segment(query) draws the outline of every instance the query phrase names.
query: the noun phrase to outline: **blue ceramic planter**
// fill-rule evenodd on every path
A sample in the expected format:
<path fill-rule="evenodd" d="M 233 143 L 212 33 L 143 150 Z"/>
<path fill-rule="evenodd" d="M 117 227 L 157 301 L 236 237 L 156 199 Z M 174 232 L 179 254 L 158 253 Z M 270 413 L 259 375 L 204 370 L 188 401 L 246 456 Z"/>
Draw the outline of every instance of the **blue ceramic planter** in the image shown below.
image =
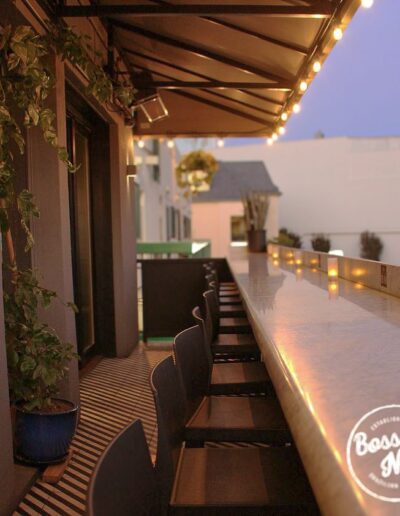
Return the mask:
<path fill-rule="evenodd" d="M 76 429 L 78 412 L 78 407 L 74 403 L 64 400 L 58 400 L 71 407 L 61 412 L 51 413 L 36 411 L 30 412 L 26 411 L 20 406 L 16 405 L 15 434 L 15 446 L 16 458 L 21 461 L 32 464 L 52 464 L 60 462 L 65 458 L 68 453 L 69 447 Z"/>

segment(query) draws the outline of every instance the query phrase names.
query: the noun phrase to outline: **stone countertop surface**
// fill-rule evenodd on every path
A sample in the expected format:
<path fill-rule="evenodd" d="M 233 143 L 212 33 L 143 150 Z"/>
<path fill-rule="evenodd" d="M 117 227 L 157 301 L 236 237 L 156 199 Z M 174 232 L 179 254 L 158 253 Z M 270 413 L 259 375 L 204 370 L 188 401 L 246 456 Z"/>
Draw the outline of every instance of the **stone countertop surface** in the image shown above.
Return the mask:
<path fill-rule="evenodd" d="M 228 261 L 239 288 L 267 367 L 322 512 L 328 515 L 400 515 L 400 503 L 381 499 L 394 498 L 399 489 L 385 488 L 372 484 L 374 495 L 366 492 L 351 473 L 346 456 L 347 443 L 353 427 L 367 413 L 379 407 L 400 403 L 400 299 L 339 278 L 334 288 L 325 274 L 315 269 L 309 269 L 270 260 L 263 254 L 248 254 L 236 251 L 236 256 L 229 256 Z M 372 453 L 355 464 L 356 479 L 379 469 L 378 454 Z M 400 475 L 393 475 L 390 480 L 400 481 Z"/>

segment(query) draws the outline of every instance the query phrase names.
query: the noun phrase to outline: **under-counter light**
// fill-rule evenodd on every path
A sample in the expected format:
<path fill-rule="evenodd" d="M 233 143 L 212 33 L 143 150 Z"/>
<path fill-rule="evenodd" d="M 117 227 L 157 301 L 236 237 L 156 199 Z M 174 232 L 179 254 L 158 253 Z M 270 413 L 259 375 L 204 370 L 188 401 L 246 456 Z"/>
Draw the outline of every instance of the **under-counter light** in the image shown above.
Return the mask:
<path fill-rule="evenodd" d="M 328 256 L 327 261 L 327 268 L 328 276 L 329 280 L 336 280 L 338 277 L 338 259 L 335 257 Z"/>
<path fill-rule="evenodd" d="M 343 36 L 343 32 L 341 28 L 340 27 L 336 27 L 333 32 L 333 36 L 336 41 L 337 41 L 341 40 Z"/>
<path fill-rule="evenodd" d="M 303 262 L 302 257 L 302 252 L 300 250 L 296 250 L 294 253 L 295 264 L 298 265 L 302 265 Z"/>
<path fill-rule="evenodd" d="M 296 103 L 293 106 L 293 112 L 297 114 L 298 113 L 301 111 L 301 107 L 300 104 Z"/>
<path fill-rule="evenodd" d="M 303 93 L 304 92 L 307 90 L 308 86 L 307 82 L 305 81 L 301 81 L 300 85 L 300 89 Z"/>
<path fill-rule="evenodd" d="M 313 64 L 313 70 L 316 74 L 317 73 L 321 70 L 321 63 L 319 61 L 315 61 Z"/>

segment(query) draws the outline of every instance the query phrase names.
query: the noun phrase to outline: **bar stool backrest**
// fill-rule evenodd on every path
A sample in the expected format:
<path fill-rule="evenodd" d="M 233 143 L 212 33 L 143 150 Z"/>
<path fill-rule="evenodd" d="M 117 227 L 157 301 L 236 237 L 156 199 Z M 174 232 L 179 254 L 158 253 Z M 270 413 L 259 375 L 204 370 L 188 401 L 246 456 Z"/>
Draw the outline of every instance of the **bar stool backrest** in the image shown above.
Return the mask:
<path fill-rule="evenodd" d="M 205 300 L 205 322 L 206 336 L 209 340 L 210 348 L 212 343 L 216 340 L 219 332 L 219 315 L 218 300 L 215 293 L 215 291 L 213 288 L 202 294 Z"/>
<path fill-rule="evenodd" d="M 182 332 L 176 336 L 174 343 L 174 348 L 176 367 L 180 376 L 185 391 L 187 404 L 186 421 L 191 417 L 199 405 L 203 398 L 209 392 L 210 379 L 211 373 L 208 359 L 206 355 L 203 331 L 198 324 Z"/>
<path fill-rule="evenodd" d="M 120 516 L 130 516 L 134 514 L 140 516 L 152 516 L 159 513 L 158 487 L 141 421 L 135 420 L 120 432 L 108 446 L 102 455 L 94 471 L 89 488 L 87 510 L 88 516 L 109 516 L 113 514 Z"/>
<path fill-rule="evenodd" d="M 201 329 L 203 333 L 203 341 L 205 353 L 207 360 L 210 378 L 213 365 L 213 355 L 211 346 L 212 344 L 212 323 L 210 317 L 207 317 L 207 312 L 204 320 L 202 316 L 199 307 L 196 307 L 192 312 L 195 321 Z M 205 302 L 204 292 L 203 294 L 204 302 Z"/>
<path fill-rule="evenodd" d="M 172 356 L 168 356 L 154 367 L 151 373 L 150 379 L 150 383 L 153 393 L 156 408 L 158 431 L 156 462 L 155 466 L 160 488 L 161 505 L 164 507 L 168 504 L 170 497 L 179 457 L 183 442 L 184 435 L 185 409 L 185 401 L 183 389 Z"/>

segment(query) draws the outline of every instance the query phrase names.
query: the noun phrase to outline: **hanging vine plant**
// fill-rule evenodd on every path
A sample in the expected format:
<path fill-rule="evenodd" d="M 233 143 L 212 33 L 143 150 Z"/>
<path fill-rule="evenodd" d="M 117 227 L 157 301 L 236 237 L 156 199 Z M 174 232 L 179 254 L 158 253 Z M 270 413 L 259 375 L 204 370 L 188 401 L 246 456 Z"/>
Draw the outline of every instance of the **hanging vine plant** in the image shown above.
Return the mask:
<path fill-rule="evenodd" d="M 203 191 L 208 190 L 215 174 L 218 170 L 218 163 L 213 155 L 202 150 L 196 150 L 185 155 L 177 166 L 176 171 L 177 182 L 178 186 L 193 194 Z"/>
<path fill-rule="evenodd" d="M 94 63 L 91 57 L 93 50 L 87 37 L 78 36 L 69 28 L 62 25 L 49 24 L 46 35 L 37 35 L 30 26 L 0 27 L 0 227 L 8 257 L 3 259 L 3 266 L 10 270 L 11 288 L 4 295 L 5 326 L 11 398 L 22 402 L 26 410 L 41 409 L 52 406 L 52 398 L 58 391 L 58 384 L 66 373 L 66 363 L 76 356 L 71 345 L 61 341 L 53 330 L 40 321 L 38 311 L 41 306 L 47 307 L 57 294 L 40 286 L 37 271 L 19 269 L 10 221 L 10 213 L 15 210 L 19 213 L 21 225 L 26 235 L 25 253 L 29 251 L 34 243 L 30 227 L 31 217 L 39 217 L 39 210 L 35 204 L 33 194 L 28 190 L 16 191 L 14 187 L 18 173 L 14 159 L 15 152 L 24 153 L 26 129 L 40 127 L 45 141 L 55 149 L 60 160 L 65 163 L 70 172 L 75 172 L 75 166 L 70 162 L 66 148 L 59 144 L 54 124 L 56 114 L 46 106 L 46 100 L 55 86 L 54 76 L 48 65 L 47 55 L 54 54 L 82 69 L 87 78 L 87 94 L 96 97 L 100 102 L 127 110 L 133 101 L 135 90 L 131 84 L 114 84 L 102 67 Z M 72 302 L 68 305 L 77 310 Z M 23 127 L 18 123 L 23 119 Z"/>

